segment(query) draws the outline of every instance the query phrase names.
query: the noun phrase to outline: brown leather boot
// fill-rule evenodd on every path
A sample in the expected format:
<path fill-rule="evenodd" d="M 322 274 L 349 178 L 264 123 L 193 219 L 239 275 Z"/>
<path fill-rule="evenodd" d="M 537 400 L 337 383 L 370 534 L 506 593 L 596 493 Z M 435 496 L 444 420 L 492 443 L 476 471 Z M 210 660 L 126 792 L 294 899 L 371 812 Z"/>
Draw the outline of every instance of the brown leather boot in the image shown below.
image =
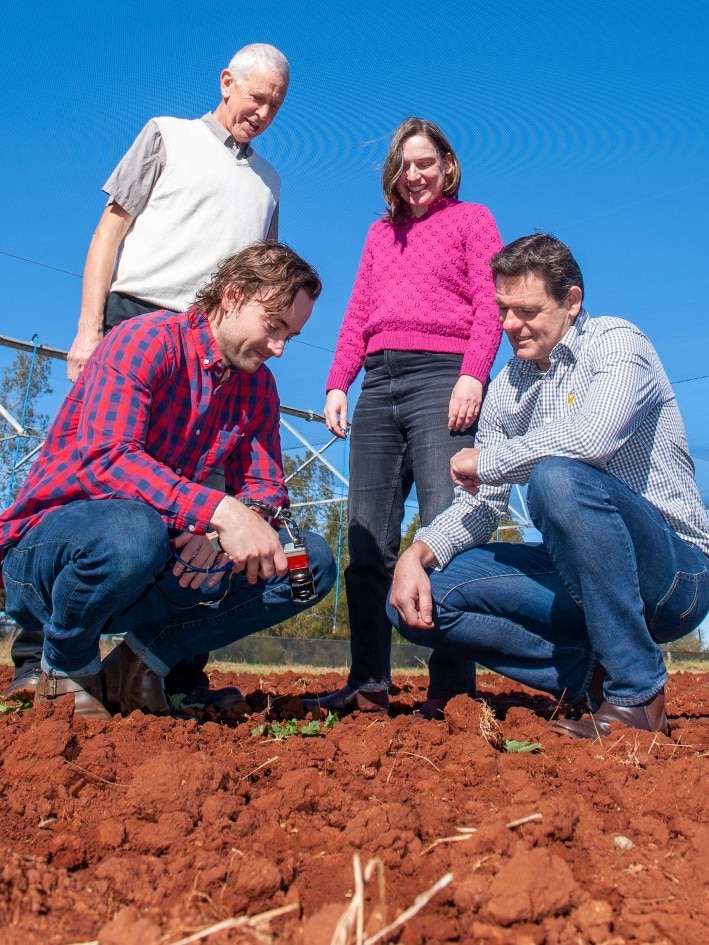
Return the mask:
<path fill-rule="evenodd" d="M 604 701 L 598 710 L 579 719 L 558 719 L 552 722 L 550 726 L 554 731 L 579 739 L 596 739 L 610 734 L 611 723 L 616 722 L 641 730 L 653 732 L 660 732 L 665 735 L 669 735 L 669 727 L 665 711 L 664 688 L 654 697 L 645 703 L 635 706 L 617 706 Z"/>
<path fill-rule="evenodd" d="M 103 661 L 103 670 L 105 679 L 107 705 L 116 712 L 127 714 L 135 710 L 154 715 L 175 715 L 186 718 L 182 713 L 175 713 L 167 700 L 164 685 L 164 679 L 152 670 L 129 648 L 125 642 L 120 642 Z"/>
<path fill-rule="evenodd" d="M 70 677 L 63 677 L 51 676 L 42 672 L 37 685 L 34 698 L 34 705 L 49 704 L 55 704 L 65 698 L 74 697 L 74 713 L 83 717 L 109 719 L 111 714 L 103 703 L 102 683 L 101 674 Z"/>
<path fill-rule="evenodd" d="M 5 690 L 3 695 L 7 699 L 29 702 L 33 701 L 42 673 L 41 668 L 34 668 L 18 674 L 15 677 Z"/>

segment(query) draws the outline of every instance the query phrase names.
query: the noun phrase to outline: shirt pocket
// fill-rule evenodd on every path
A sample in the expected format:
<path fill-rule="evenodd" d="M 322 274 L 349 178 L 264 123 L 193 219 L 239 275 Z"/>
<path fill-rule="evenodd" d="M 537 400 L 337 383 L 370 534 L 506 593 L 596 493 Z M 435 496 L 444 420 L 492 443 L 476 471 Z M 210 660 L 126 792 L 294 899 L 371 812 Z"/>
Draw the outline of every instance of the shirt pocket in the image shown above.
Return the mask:
<path fill-rule="evenodd" d="M 200 481 L 216 468 L 221 466 L 228 460 L 230 456 L 241 448 L 244 443 L 244 436 L 240 433 L 234 431 L 224 430 L 220 430 L 216 435 L 204 459 Z"/>

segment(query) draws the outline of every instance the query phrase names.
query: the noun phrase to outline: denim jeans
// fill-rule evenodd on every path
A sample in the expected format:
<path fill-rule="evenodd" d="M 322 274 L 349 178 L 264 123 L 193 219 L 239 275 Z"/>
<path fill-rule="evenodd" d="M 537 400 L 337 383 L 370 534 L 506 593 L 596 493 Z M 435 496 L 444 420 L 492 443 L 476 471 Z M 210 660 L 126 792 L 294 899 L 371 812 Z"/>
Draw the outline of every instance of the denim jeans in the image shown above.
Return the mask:
<path fill-rule="evenodd" d="M 7 597 L 6 609 L 21 625 L 44 629 L 43 669 L 73 675 L 93 674 L 100 669 L 98 643 L 101 633 L 126 633 L 126 641 L 151 669 L 163 676 L 183 658 L 218 648 L 294 616 L 318 600 L 303 604 L 292 601 L 287 576 L 249 585 L 241 574 L 225 576 L 214 589 L 198 590 L 181 588 L 170 567 L 171 552 L 167 528 L 157 512 L 140 501 L 123 500 L 77 501 L 47 514 L 5 557 L 3 571 Z M 332 554 L 325 540 L 313 533 L 304 533 L 318 598 L 322 599 L 334 583 L 335 570 Z M 284 531 L 280 540 L 289 540 Z"/>
<path fill-rule="evenodd" d="M 34 621 L 28 625 L 19 625 L 19 630 L 12 640 L 11 655 L 15 668 L 15 678 L 40 668 L 44 642 L 44 626 Z M 209 658 L 209 653 L 199 653 L 190 658 L 182 660 L 175 666 L 166 679 L 165 685 L 168 692 L 186 692 L 198 686 L 208 687 L 208 677 L 204 670 Z M 219 467 L 205 480 L 205 484 L 219 491 L 225 492 L 224 474 L 223 467 Z M 142 313 L 134 310 L 133 315 Z M 144 311 L 151 310 L 144 307 Z"/>
<path fill-rule="evenodd" d="M 517 681 L 573 702 L 583 697 L 597 662 L 608 672 L 603 694 L 611 704 L 635 706 L 655 696 L 665 684 L 666 672 L 659 644 L 675 640 L 697 628 L 709 609 L 709 559 L 699 548 L 679 538 L 653 506 L 613 476 L 581 462 L 553 457 L 538 464 L 530 478 L 527 496 L 532 520 L 543 536 L 543 544 L 494 543 L 474 548 L 455 557 L 443 570 L 430 572 L 435 606 L 435 627 L 427 631 L 406 626 L 391 607 L 390 615 L 403 635 L 414 642 L 434 647 L 436 659 L 431 668 L 431 694 L 446 696 L 460 660 L 471 659 Z"/>
<path fill-rule="evenodd" d="M 386 351 L 368 356 L 365 363 L 366 374 L 352 420 L 348 509 L 350 562 L 345 574 L 351 638 L 352 665 L 348 681 L 353 688 L 378 689 L 390 684 L 391 624 L 386 612 L 386 600 L 398 554 L 405 502 L 415 482 L 421 522 L 427 524 L 450 504 L 454 495 L 449 466 L 450 458 L 462 448 L 472 446 L 476 424 L 462 434 L 451 434 L 447 427 L 450 395 L 459 375 L 462 356 L 411 351 Z M 471 679 L 470 667 L 465 678 Z"/>

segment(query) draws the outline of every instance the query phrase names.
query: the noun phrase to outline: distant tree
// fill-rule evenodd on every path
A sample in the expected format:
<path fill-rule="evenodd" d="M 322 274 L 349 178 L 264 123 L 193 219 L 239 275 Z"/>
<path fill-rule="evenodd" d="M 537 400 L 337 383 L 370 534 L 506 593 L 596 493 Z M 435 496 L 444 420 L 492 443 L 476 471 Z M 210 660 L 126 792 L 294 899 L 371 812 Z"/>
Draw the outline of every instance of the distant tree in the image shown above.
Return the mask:
<path fill-rule="evenodd" d="M 300 528 L 314 530 L 326 539 L 336 557 L 339 553 L 340 575 L 339 585 L 334 588 L 322 602 L 269 631 L 272 635 L 303 638 L 338 638 L 345 639 L 349 637 L 349 627 L 345 593 L 342 575 L 348 563 L 347 538 L 346 490 L 326 466 L 315 459 L 306 465 L 306 455 L 289 456 L 284 455 L 284 466 L 294 517 Z"/>
<path fill-rule="evenodd" d="M 697 629 L 683 637 L 670 643 L 661 645 L 661 649 L 666 650 L 671 650 L 689 654 L 701 652 L 703 650 L 701 634 Z"/>
<path fill-rule="evenodd" d="M 38 402 L 43 395 L 51 393 L 50 378 L 51 365 L 49 359 L 40 356 L 36 358 L 26 352 L 18 352 L 13 361 L 0 375 L 0 404 L 22 425 L 29 435 L 19 438 L 11 425 L 4 417 L 0 416 L 0 500 L 8 506 L 13 501 L 29 470 L 30 462 L 23 464 L 13 472 L 15 464 L 44 439 L 49 423 L 49 417 L 38 410 Z M 31 381 L 28 394 L 28 381 L 31 372 Z"/>
<path fill-rule="evenodd" d="M 400 551 L 401 554 L 412 544 L 416 533 L 421 526 L 421 522 L 419 514 L 417 512 L 408 526 L 402 536 Z"/>
<path fill-rule="evenodd" d="M 511 513 L 508 511 L 500 520 L 497 528 L 489 540 L 492 542 L 524 542 L 523 532 Z"/>

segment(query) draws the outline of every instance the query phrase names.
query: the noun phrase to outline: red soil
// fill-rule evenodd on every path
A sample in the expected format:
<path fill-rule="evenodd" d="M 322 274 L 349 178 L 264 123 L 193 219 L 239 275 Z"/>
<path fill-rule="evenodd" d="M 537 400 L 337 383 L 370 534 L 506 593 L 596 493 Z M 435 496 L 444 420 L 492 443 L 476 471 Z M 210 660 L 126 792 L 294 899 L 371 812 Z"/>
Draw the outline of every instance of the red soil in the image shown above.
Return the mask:
<path fill-rule="evenodd" d="M 453 879 L 385 940 L 410 945 L 457 943 L 488 945 L 704 945 L 709 939 L 709 675 L 676 674 L 667 689 L 671 739 L 618 727 L 603 742 L 576 742 L 548 731 L 546 719 L 554 708 L 549 699 L 492 675 L 480 675 L 481 692 L 494 710 L 504 739 L 542 743 L 537 753 L 495 749 L 481 733 L 482 704 L 462 696 L 450 702 L 444 723 L 426 722 L 410 714 L 424 699 L 425 678 L 397 676 L 392 718 L 357 715 L 339 722 L 322 736 L 276 740 L 251 733 L 267 719 L 305 718 L 298 697 L 339 685 L 340 676 L 300 676 L 288 672 L 261 677 L 213 673 L 213 684 L 237 683 L 246 694 L 253 715 L 198 723 L 140 716 L 99 721 L 74 719 L 71 704 L 1 717 L 0 937 L 4 945 L 68 945 L 90 941 L 106 945 L 169 945 L 231 917 L 252 917 L 278 907 L 292 907 L 269 921 L 250 921 L 201 939 L 211 945 L 270 943 L 277 945 L 330 945 L 337 922 L 351 903 L 354 917 L 363 892 L 352 857 L 374 872 L 364 886 L 363 931 L 354 925 L 337 940 L 344 945 L 368 940 L 449 872 Z M 9 668 L 2 669 L 0 685 L 9 681 Z"/>

